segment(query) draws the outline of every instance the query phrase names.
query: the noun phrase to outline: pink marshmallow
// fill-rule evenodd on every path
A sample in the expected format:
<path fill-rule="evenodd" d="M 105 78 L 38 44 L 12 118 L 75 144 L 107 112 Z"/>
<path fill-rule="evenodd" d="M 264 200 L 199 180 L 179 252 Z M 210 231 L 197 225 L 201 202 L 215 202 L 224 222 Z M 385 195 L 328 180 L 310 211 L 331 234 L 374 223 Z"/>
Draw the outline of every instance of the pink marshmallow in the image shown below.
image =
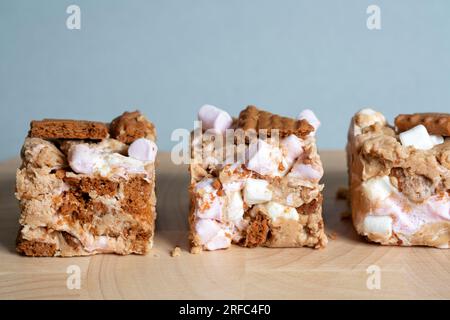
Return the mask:
<path fill-rule="evenodd" d="M 404 203 L 408 203 L 406 196 L 400 193 L 396 194 L 393 194 L 382 202 L 380 204 L 373 212 L 374 215 L 384 215 L 389 212 L 394 221 L 393 225 L 393 229 L 396 233 L 400 233 L 410 235 L 416 233 L 424 224 L 430 224 L 442 221 L 446 221 L 450 220 L 450 195 L 435 195 L 431 197 L 426 201 L 422 203 L 415 203 L 406 207 Z"/>
<path fill-rule="evenodd" d="M 222 217 L 224 201 L 222 198 L 212 193 L 210 193 L 201 199 L 197 200 L 197 205 L 196 215 L 200 218 L 207 219 L 211 219 L 222 220 Z M 206 207 L 207 209 L 201 210 L 202 207 Z M 214 199 L 210 200 L 210 195 Z"/>
<path fill-rule="evenodd" d="M 200 219 L 196 222 L 196 226 L 195 226 L 197 234 L 200 239 L 201 244 L 205 246 L 207 250 L 214 250 L 228 248 L 231 244 L 231 238 L 227 236 L 222 225 L 214 220 L 208 219 Z"/>
<path fill-rule="evenodd" d="M 209 219 L 198 219 L 195 226 L 196 232 L 199 237 L 202 244 L 204 245 L 207 243 L 218 234 L 221 229 L 221 227 L 219 223 L 213 220 Z"/>
<path fill-rule="evenodd" d="M 257 146 L 251 145 L 249 150 L 249 154 L 248 161 L 246 167 L 250 170 L 254 171 L 262 175 L 275 175 L 279 170 L 279 165 L 282 159 L 282 155 L 280 149 L 275 148 L 263 140 L 258 140 Z"/>
<path fill-rule="evenodd" d="M 128 151 L 128 155 L 133 158 L 138 160 L 145 161 L 154 162 L 157 152 L 157 145 L 151 140 L 143 138 L 142 138 L 135 140 L 129 147 Z"/>
<path fill-rule="evenodd" d="M 305 179 L 306 180 L 319 181 L 321 178 L 323 174 L 322 170 L 320 171 L 317 170 L 312 166 L 308 164 L 304 164 L 299 162 L 296 162 L 293 167 L 289 175 Z"/>
<path fill-rule="evenodd" d="M 210 105 L 203 105 L 200 109 L 198 113 L 198 118 L 202 123 L 202 127 L 206 130 L 211 129 L 215 132 L 220 134 L 224 134 L 226 130 L 231 127 L 233 120 L 231 116 L 227 112 L 220 109 L 214 106 Z"/>
<path fill-rule="evenodd" d="M 206 245 L 206 249 L 211 250 L 215 250 L 228 248 L 231 244 L 231 238 L 227 236 L 224 230 L 220 230 L 218 234 L 209 241 Z"/>
<path fill-rule="evenodd" d="M 213 179 L 209 178 L 205 178 L 203 179 L 197 183 L 196 182 L 195 188 L 197 192 L 203 192 L 203 193 L 207 192 L 209 193 L 214 191 L 214 188 L 212 187 Z"/>
<path fill-rule="evenodd" d="M 293 163 L 303 152 L 303 143 L 301 139 L 300 139 L 295 135 L 290 135 L 281 141 L 281 146 L 285 152 L 288 162 Z"/>
<path fill-rule="evenodd" d="M 68 161 L 70 166 L 74 172 L 81 174 L 93 174 L 95 164 L 99 161 L 99 154 L 94 150 L 85 144 L 78 144 L 71 147 L 68 152 Z"/>
<path fill-rule="evenodd" d="M 298 117 L 299 120 L 303 120 L 303 119 L 307 121 L 313 126 L 315 131 L 318 129 L 321 123 L 312 110 L 308 109 L 306 109 L 301 112 L 300 113 Z"/>

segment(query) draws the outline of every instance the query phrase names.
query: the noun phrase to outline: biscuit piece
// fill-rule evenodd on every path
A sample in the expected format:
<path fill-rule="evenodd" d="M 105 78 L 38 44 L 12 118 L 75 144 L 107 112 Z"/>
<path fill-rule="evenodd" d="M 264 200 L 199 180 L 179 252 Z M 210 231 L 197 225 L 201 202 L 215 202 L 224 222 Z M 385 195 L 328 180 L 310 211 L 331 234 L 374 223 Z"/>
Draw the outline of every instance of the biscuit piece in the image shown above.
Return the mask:
<path fill-rule="evenodd" d="M 113 138 L 127 144 L 129 144 L 136 140 L 140 138 L 146 138 L 155 141 L 156 134 L 154 125 L 149 121 L 138 111 L 132 112 L 125 112 L 120 116 L 114 119 L 111 124 L 110 131 L 112 138 Z"/>
<path fill-rule="evenodd" d="M 109 138 L 98 141 L 92 139 L 101 135 L 84 135 L 85 139 L 81 139 L 81 134 L 74 135 L 66 133 L 81 132 L 60 124 L 80 123 L 76 121 L 60 120 L 52 120 L 47 129 L 41 121 L 41 132 L 52 132 L 48 140 L 35 137 L 27 137 L 21 150 L 22 164 L 16 174 L 16 196 L 20 203 L 21 215 L 19 220 L 20 228 L 15 247 L 19 253 L 29 256 L 72 256 L 91 255 L 100 253 L 133 254 L 145 254 L 152 248 L 156 216 L 155 173 L 154 160 L 141 160 L 131 157 L 127 152 L 128 146 L 117 140 Z M 58 123 L 56 132 L 53 123 Z M 64 140 L 54 139 L 63 136 Z"/>
<path fill-rule="evenodd" d="M 45 119 L 38 121 L 32 121 L 29 136 L 44 139 L 85 139 L 100 140 L 108 137 L 108 127 L 105 123 L 79 120 Z"/>
<path fill-rule="evenodd" d="M 245 131 L 250 130 L 254 130 L 257 132 L 260 130 L 266 130 L 269 137 L 273 130 L 279 130 L 280 137 L 284 137 L 293 134 L 301 138 L 308 136 L 315 128 L 305 120 L 298 120 L 273 114 L 269 112 L 260 110 L 254 106 L 248 106 L 245 110 L 241 111 L 238 121 L 238 127 L 243 129 Z"/>
<path fill-rule="evenodd" d="M 347 153 L 349 180 L 350 184 L 349 191 L 353 223 L 357 232 L 371 241 L 386 245 L 417 246 L 428 246 L 442 248 L 448 248 L 450 244 L 450 166 L 446 165 L 445 159 L 450 152 L 450 139 L 448 138 L 426 150 L 403 145 L 397 132 L 388 124 L 382 114 L 373 110 L 365 109 L 356 114 L 352 119 L 348 135 Z M 395 122 L 401 131 L 420 124 L 436 129 L 432 133 L 442 134 L 434 124 L 442 123 L 438 119 L 445 119 L 445 114 L 398 116 Z"/>
<path fill-rule="evenodd" d="M 446 137 L 450 136 L 450 114 L 446 113 L 418 113 L 414 114 L 401 114 L 395 118 L 395 124 L 400 132 L 404 132 L 416 126 L 421 124 L 425 126 L 429 134 L 435 135 L 446 136 Z"/>

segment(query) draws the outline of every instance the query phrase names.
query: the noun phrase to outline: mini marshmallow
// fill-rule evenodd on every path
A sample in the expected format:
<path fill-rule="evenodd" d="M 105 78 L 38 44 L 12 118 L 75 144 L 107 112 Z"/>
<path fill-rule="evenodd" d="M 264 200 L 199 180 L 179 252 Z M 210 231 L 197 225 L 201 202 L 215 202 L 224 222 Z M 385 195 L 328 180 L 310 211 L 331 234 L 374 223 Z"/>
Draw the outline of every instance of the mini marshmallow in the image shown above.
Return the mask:
<path fill-rule="evenodd" d="M 308 109 L 304 109 L 306 110 L 301 111 L 298 117 L 299 120 L 305 120 L 314 127 L 314 131 L 317 131 L 321 123 L 312 110 Z"/>
<path fill-rule="evenodd" d="M 305 180 L 315 181 L 319 181 L 322 177 L 323 173 L 323 171 L 316 170 L 312 165 L 308 164 L 304 164 L 298 161 L 299 162 L 296 162 L 288 175 L 292 177 L 301 178 Z"/>
<path fill-rule="evenodd" d="M 283 149 L 287 162 L 291 165 L 303 152 L 303 141 L 295 135 L 289 135 L 288 137 L 284 138 L 281 142 L 281 148 Z"/>
<path fill-rule="evenodd" d="M 68 152 L 68 161 L 70 166 L 74 172 L 81 174 L 93 174 L 95 165 L 100 161 L 100 154 L 85 144 L 76 144 L 71 147 Z"/>
<path fill-rule="evenodd" d="M 231 237 L 227 235 L 227 233 L 222 229 L 209 241 L 207 242 L 205 246 L 207 250 L 211 250 L 225 249 L 231 246 Z"/>
<path fill-rule="evenodd" d="M 214 250 L 228 248 L 231 244 L 231 238 L 227 236 L 226 232 L 224 230 L 222 225 L 217 222 L 213 220 L 207 219 L 199 219 L 196 223 L 196 231 L 201 243 L 205 246 L 207 250 Z"/>
<path fill-rule="evenodd" d="M 121 175 L 125 173 L 145 173 L 144 163 L 139 160 L 124 156 L 120 154 L 116 153 L 104 153 L 99 156 L 98 161 L 94 165 L 94 172 L 98 172 L 102 176 L 107 176 L 114 173 Z"/>
<path fill-rule="evenodd" d="M 225 192 L 228 193 L 238 191 L 242 189 L 244 184 L 243 181 L 230 181 L 232 182 L 228 182 L 222 183 L 222 187 Z"/>
<path fill-rule="evenodd" d="M 351 135 L 356 136 L 361 134 L 363 129 L 377 123 L 384 125 L 386 124 L 386 120 L 383 114 L 372 109 L 368 108 L 364 108 L 357 112 L 354 118 L 354 122 L 352 126 Z"/>
<path fill-rule="evenodd" d="M 444 143 L 444 138 L 442 136 L 434 135 L 430 135 L 430 138 L 434 146 L 437 145 Z"/>
<path fill-rule="evenodd" d="M 196 214 L 199 218 L 206 219 L 215 219 L 219 221 L 223 220 L 223 210 L 224 202 L 223 198 L 211 193 L 209 194 L 205 194 L 205 196 L 197 200 L 198 201 L 197 206 Z"/>
<path fill-rule="evenodd" d="M 203 105 L 199 110 L 198 114 L 198 118 L 202 123 L 202 127 L 206 130 L 211 129 L 215 132 L 220 134 L 224 134 L 226 130 L 231 127 L 233 120 L 231 116 L 227 112 L 216 107 L 211 105 Z"/>
<path fill-rule="evenodd" d="M 272 199 L 272 191 L 268 188 L 270 184 L 266 180 L 250 178 L 246 180 L 243 191 L 245 201 L 248 205 L 252 205 L 267 202 Z"/>
<path fill-rule="evenodd" d="M 95 147 L 92 147 L 86 144 L 76 144 L 69 149 L 68 156 L 68 162 L 73 171 L 80 174 L 89 174 L 98 173 L 102 176 L 107 176 L 111 174 L 115 174 L 122 175 L 128 173 L 146 173 L 143 162 L 139 160 L 124 156 L 118 153 L 112 153 L 102 152 Z"/>
<path fill-rule="evenodd" d="M 385 237 L 390 237 L 392 234 L 392 218 L 389 216 L 379 216 L 369 215 L 364 218 L 363 227 L 364 235 L 373 234 L 381 235 Z"/>
<path fill-rule="evenodd" d="M 195 185 L 196 192 L 206 193 L 210 193 L 214 191 L 212 184 L 214 180 L 210 178 L 204 178 Z"/>
<path fill-rule="evenodd" d="M 279 175 L 279 165 L 282 161 L 282 151 L 278 148 L 274 147 L 263 140 L 258 140 L 257 145 L 251 145 L 249 149 L 249 159 L 246 165 L 248 169 L 256 172 L 262 175 Z"/>
<path fill-rule="evenodd" d="M 206 178 L 197 183 L 195 187 L 196 192 L 201 196 L 197 198 L 196 212 L 195 213 L 199 218 L 206 219 L 215 219 L 220 221 L 222 220 L 224 203 L 224 197 L 218 196 L 217 191 L 212 185 L 214 179 Z"/>
<path fill-rule="evenodd" d="M 358 114 L 366 115 L 371 116 L 373 116 L 377 114 L 377 112 L 376 111 L 370 108 L 364 108 L 357 112 L 359 113 Z"/>
<path fill-rule="evenodd" d="M 244 203 L 240 191 L 236 191 L 227 195 L 227 199 L 225 208 L 224 212 L 225 218 L 229 221 L 238 221 L 242 219 L 244 214 Z"/>
<path fill-rule="evenodd" d="M 417 125 L 417 126 L 409 130 L 403 132 L 398 135 L 403 146 L 412 146 L 419 150 L 428 150 L 433 148 L 433 142 L 425 126 L 421 125 Z"/>
<path fill-rule="evenodd" d="M 263 205 L 267 212 L 270 218 L 274 221 L 280 218 L 288 219 L 297 221 L 299 219 L 299 215 L 296 209 L 292 207 L 285 206 L 276 202 L 271 201 Z"/>
<path fill-rule="evenodd" d="M 365 116 L 364 119 L 361 119 L 361 116 L 359 120 L 366 120 L 361 123 L 357 123 L 363 128 L 367 127 L 376 123 L 379 123 L 383 125 L 387 122 L 383 114 L 370 108 L 365 108 L 358 111 L 356 115 L 363 116 Z"/>
<path fill-rule="evenodd" d="M 389 197 L 391 193 L 396 191 L 395 187 L 392 185 L 388 176 L 372 178 L 362 183 L 362 187 L 364 192 L 370 201 L 382 201 Z"/>
<path fill-rule="evenodd" d="M 157 152 L 157 147 L 155 143 L 151 140 L 143 138 L 136 139 L 129 147 L 128 151 L 128 155 L 133 158 L 136 159 L 143 161 L 154 162 Z"/>
<path fill-rule="evenodd" d="M 200 239 L 202 244 L 206 244 L 209 241 L 217 234 L 218 234 L 221 229 L 221 227 L 219 223 L 211 219 L 198 219 L 195 226 L 196 232 Z"/>

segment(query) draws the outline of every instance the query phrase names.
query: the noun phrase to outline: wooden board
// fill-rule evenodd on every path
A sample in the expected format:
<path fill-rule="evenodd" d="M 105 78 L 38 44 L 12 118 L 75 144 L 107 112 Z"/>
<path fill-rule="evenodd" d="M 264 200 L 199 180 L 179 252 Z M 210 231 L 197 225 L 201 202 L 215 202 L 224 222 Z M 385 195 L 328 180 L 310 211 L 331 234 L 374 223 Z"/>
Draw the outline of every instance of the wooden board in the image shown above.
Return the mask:
<path fill-rule="evenodd" d="M 333 299 L 450 298 L 450 250 L 417 247 L 413 248 L 385 247 L 367 243 L 356 235 L 349 220 L 341 220 L 341 212 L 347 210 L 345 201 L 334 199 L 338 187 L 346 185 L 345 157 L 343 151 L 323 151 L 321 155 L 325 166 L 325 195 L 324 216 L 327 233 L 336 235 L 336 240 L 330 240 L 328 247 L 322 250 L 303 248 L 298 249 L 242 248 L 233 246 L 230 250 L 204 253 L 196 255 L 188 254 L 187 231 L 187 219 L 188 201 L 186 189 L 188 182 L 187 166 L 173 166 L 168 154 L 161 154 L 158 159 L 157 189 L 158 201 L 158 219 L 155 246 L 148 256 L 129 256 L 101 255 L 77 258 L 35 258 L 23 257 L 15 253 L 14 243 L 18 227 L 18 206 L 14 197 L 15 171 L 20 161 L 12 160 L 0 164 L 0 298 L 7 299 L 29 298 L 46 299 L 267 299 Z M 67 268 L 72 265 L 79 266 L 81 273 L 81 288 L 69 290 L 67 286 Z M 374 265 L 380 268 L 380 289 L 367 289 L 368 276 L 367 268 Z M 180 257 L 171 257 L 169 253 L 177 244 L 183 249 Z"/>

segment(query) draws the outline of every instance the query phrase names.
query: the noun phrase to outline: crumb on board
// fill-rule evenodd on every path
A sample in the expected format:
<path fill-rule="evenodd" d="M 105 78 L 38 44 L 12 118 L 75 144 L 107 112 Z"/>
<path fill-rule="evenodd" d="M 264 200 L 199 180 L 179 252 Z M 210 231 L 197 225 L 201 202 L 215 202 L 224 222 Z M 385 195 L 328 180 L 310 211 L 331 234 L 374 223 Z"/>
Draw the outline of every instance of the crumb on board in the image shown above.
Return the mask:
<path fill-rule="evenodd" d="M 171 257 L 177 257 L 181 255 L 181 251 L 180 247 L 176 246 L 171 252 Z"/>
<path fill-rule="evenodd" d="M 347 200 L 348 198 L 348 192 L 349 192 L 348 188 L 344 187 L 340 186 L 342 187 L 339 187 L 336 193 L 336 198 L 342 200 Z"/>
<path fill-rule="evenodd" d="M 337 233 L 335 232 L 329 232 L 331 233 L 327 233 L 328 238 L 332 240 L 336 240 L 337 238 Z"/>
<path fill-rule="evenodd" d="M 201 253 L 202 249 L 201 251 L 201 247 L 195 246 L 197 247 L 191 247 L 190 253 L 193 254 L 197 254 Z"/>

